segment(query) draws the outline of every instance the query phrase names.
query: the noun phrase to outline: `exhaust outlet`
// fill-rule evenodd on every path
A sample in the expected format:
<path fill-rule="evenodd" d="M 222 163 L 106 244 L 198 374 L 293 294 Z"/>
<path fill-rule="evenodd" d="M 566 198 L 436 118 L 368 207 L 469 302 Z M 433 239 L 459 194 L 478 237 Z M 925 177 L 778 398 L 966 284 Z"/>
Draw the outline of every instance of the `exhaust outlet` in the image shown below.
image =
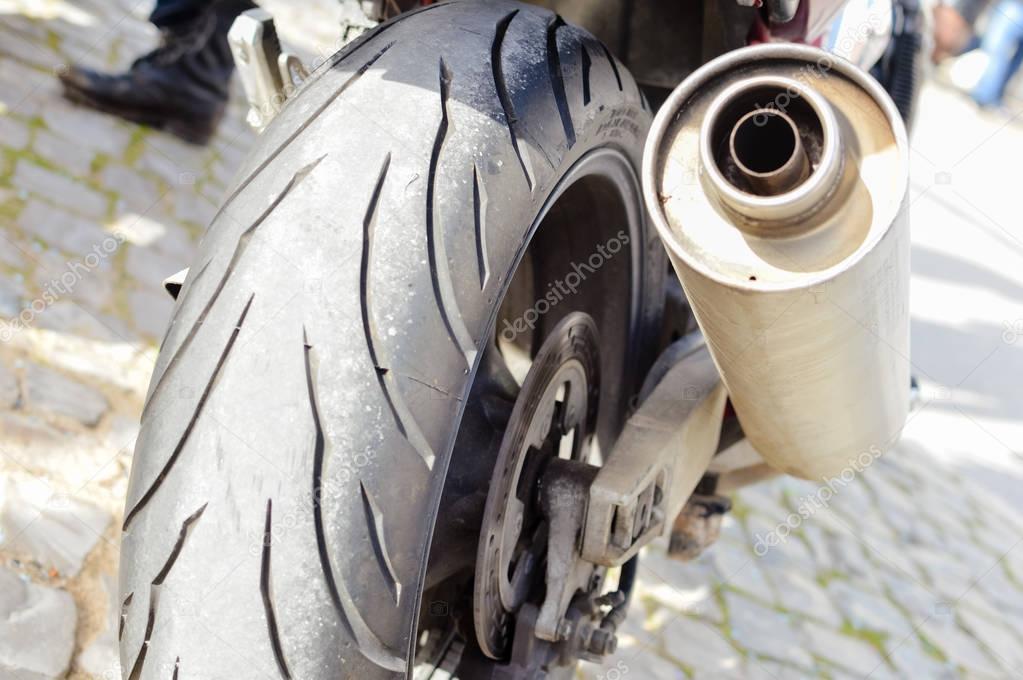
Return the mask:
<path fill-rule="evenodd" d="M 786 473 L 814 480 L 834 476 L 874 458 L 898 440 L 909 406 L 909 240 L 906 201 L 908 182 L 908 141 L 896 107 L 876 82 L 852 64 L 812 47 L 772 43 L 731 52 L 699 68 L 672 93 L 656 117 L 644 152 L 643 179 L 645 202 L 684 287 L 747 437 L 769 464 Z"/>

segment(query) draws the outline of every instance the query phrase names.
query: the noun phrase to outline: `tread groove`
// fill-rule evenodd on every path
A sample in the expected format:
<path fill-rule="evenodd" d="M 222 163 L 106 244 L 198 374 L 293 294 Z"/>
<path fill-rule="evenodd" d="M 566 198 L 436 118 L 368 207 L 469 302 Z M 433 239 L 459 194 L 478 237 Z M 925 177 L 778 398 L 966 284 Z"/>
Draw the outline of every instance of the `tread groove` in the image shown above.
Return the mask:
<path fill-rule="evenodd" d="M 607 46 L 600 42 L 600 46 L 611 67 L 617 83 L 617 87 L 620 92 L 623 91 L 622 79 L 614 56 L 611 53 Z"/>
<path fill-rule="evenodd" d="M 272 595 L 271 573 L 272 515 L 272 500 L 268 498 L 266 508 L 260 571 L 260 588 L 272 650 L 280 673 L 283 678 L 290 680 L 291 674 L 284 653 L 281 639 L 279 633 Z"/>
<path fill-rule="evenodd" d="M 160 571 L 151 583 L 150 592 L 150 603 L 146 627 L 142 644 L 127 680 L 139 680 L 143 669 L 155 623 L 156 610 L 159 602 L 160 589 L 170 571 L 177 560 L 182 550 L 194 524 L 200 519 L 208 504 L 203 504 L 198 510 L 184 520 L 177 539 L 171 552 Z"/>
<path fill-rule="evenodd" d="M 396 42 L 391 41 L 376 53 L 358 69 L 339 87 L 337 91 L 311 113 L 307 119 L 301 124 L 241 182 L 224 201 L 211 222 L 213 224 L 234 200 L 267 166 L 303 132 L 335 101 L 347 90 L 357 82 Z"/>
<path fill-rule="evenodd" d="M 557 30 L 565 25 L 565 21 L 558 15 L 555 15 L 548 25 L 546 33 L 546 58 L 549 78 L 569 149 L 575 145 L 576 135 L 566 94 L 559 50 L 557 42 Z"/>
<path fill-rule="evenodd" d="M 584 107 L 590 103 L 591 97 L 591 87 L 590 76 L 592 61 L 585 44 L 580 43 L 581 56 L 580 54 L 583 84 L 583 103 Z"/>
<path fill-rule="evenodd" d="M 473 166 L 473 198 L 475 238 L 480 287 L 481 291 L 485 288 L 490 276 L 490 269 L 487 242 L 486 227 L 486 215 L 488 204 L 488 197 L 485 186 L 479 174 L 478 167 L 474 161 Z"/>
<path fill-rule="evenodd" d="M 390 558 L 385 539 L 385 530 L 383 513 L 376 501 L 370 493 L 364 482 L 360 479 L 360 488 L 364 512 L 375 556 L 381 571 L 388 583 L 388 587 L 396 606 L 399 604 L 402 589 L 402 585 L 396 574 L 393 564 Z"/>
<path fill-rule="evenodd" d="M 520 147 L 520 141 L 515 131 L 516 117 L 504 74 L 501 59 L 503 42 L 509 26 L 520 10 L 513 10 L 498 21 L 491 49 L 491 65 L 493 78 L 499 101 L 503 111 L 513 149 L 526 179 L 528 190 L 532 191 L 535 182 L 527 154 Z"/>
<path fill-rule="evenodd" d="M 377 381 L 400 434 L 406 438 L 423 460 L 428 469 L 432 469 L 435 455 L 412 414 L 405 404 L 393 373 L 386 368 L 386 362 L 381 350 L 375 323 L 371 311 L 370 269 L 376 219 L 376 212 L 383 186 L 390 164 L 391 154 L 387 154 L 383 163 L 363 220 L 363 243 L 360 276 L 360 305 L 365 338 Z"/>
<path fill-rule="evenodd" d="M 123 635 L 128 615 L 128 610 L 134 597 L 134 592 L 130 592 L 122 603 L 119 621 L 118 638 L 119 641 L 123 639 Z"/>
<path fill-rule="evenodd" d="M 254 233 L 283 201 L 293 189 L 299 185 L 326 156 L 322 156 L 295 172 L 285 187 L 270 204 L 240 236 L 228 265 L 211 295 L 189 330 L 181 344 L 175 351 L 153 388 L 147 401 L 143 408 L 142 419 L 146 418 L 150 406 L 154 401 L 166 377 L 179 362 L 180 358 L 191 344 L 245 253 Z M 209 262 L 203 267 L 203 271 L 209 266 Z"/>
<path fill-rule="evenodd" d="M 158 490 L 175 464 L 188 440 L 199 418 L 241 329 L 254 298 L 252 293 L 246 303 L 225 346 L 220 355 L 211 377 L 207 383 L 201 395 L 190 419 L 170 456 L 158 475 L 136 504 L 127 512 L 121 531 L 127 531 L 132 521 L 147 504 Z"/>
<path fill-rule="evenodd" d="M 309 341 L 307 331 L 303 325 L 303 340 L 307 395 L 315 430 L 313 465 L 313 515 L 320 565 L 332 604 L 338 617 L 348 636 L 354 640 L 358 649 L 367 659 L 388 670 L 405 671 L 405 661 L 385 646 L 361 617 L 354 602 L 342 583 L 335 578 L 325 533 L 322 502 L 322 483 L 326 444 L 319 413 L 311 352 L 313 348 Z"/>
<path fill-rule="evenodd" d="M 441 317 L 448 332 L 460 349 L 466 363 L 470 368 L 474 365 L 477 349 L 474 341 L 461 316 L 449 273 L 442 228 L 436 224 L 435 205 L 436 182 L 440 155 L 444 145 L 449 127 L 448 98 L 452 75 L 441 57 L 439 63 L 439 75 L 441 118 L 435 138 L 430 160 L 426 193 L 426 218 L 427 242 L 432 282 Z"/>

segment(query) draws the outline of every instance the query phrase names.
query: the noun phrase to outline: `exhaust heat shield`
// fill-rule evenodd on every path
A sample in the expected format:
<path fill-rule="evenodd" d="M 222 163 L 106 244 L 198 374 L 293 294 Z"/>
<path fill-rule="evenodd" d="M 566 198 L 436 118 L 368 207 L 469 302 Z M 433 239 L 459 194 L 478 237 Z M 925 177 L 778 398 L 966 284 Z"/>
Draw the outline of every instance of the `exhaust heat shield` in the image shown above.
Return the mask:
<path fill-rule="evenodd" d="M 644 198 L 693 308 L 747 437 L 768 463 L 786 473 L 816 480 L 861 467 L 895 443 L 909 407 L 909 332 L 908 309 L 909 241 L 907 213 L 908 145 L 905 129 L 894 105 L 876 81 L 851 64 L 813 47 L 773 44 L 739 49 L 706 64 L 683 82 L 660 109 L 647 142 L 643 168 Z"/>

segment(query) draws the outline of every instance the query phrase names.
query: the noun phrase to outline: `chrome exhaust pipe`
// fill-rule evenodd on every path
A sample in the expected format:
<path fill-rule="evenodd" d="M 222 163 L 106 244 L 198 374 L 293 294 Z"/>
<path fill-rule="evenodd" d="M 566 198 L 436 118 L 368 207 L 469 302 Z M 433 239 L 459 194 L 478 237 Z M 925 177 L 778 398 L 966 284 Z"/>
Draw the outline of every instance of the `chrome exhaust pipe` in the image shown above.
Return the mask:
<path fill-rule="evenodd" d="M 812 47 L 771 43 L 730 52 L 697 70 L 674 91 L 657 115 L 646 146 L 643 168 L 644 199 L 689 299 L 747 437 L 769 464 L 788 474 L 813 479 L 835 476 L 871 460 L 895 443 L 906 418 L 909 401 L 909 239 L 907 213 L 908 143 L 902 120 L 890 98 L 875 81 L 852 64 Z"/>

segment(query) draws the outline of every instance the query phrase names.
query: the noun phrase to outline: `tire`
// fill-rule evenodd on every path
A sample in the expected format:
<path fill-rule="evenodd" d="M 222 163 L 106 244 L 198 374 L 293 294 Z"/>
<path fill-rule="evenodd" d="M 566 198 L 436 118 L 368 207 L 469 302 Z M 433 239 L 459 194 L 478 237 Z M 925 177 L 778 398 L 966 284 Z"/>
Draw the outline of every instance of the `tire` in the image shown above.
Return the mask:
<path fill-rule="evenodd" d="M 632 282 L 624 307 L 603 312 L 621 319 L 622 341 L 609 338 L 617 407 L 621 413 L 655 334 L 664 266 L 662 248 L 645 225 L 634 180 L 650 115 L 632 78 L 598 41 L 545 10 L 517 3 L 464 3 L 433 5 L 382 25 L 343 51 L 312 77 L 261 137 L 202 242 L 164 339 L 145 407 L 127 496 L 121 557 L 121 660 L 124 678 L 378 678 L 402 676 L 410 669 L 431 538 L 460 421 L 507 288 L 540 223 L 575 172 L 614 165 L 639 224 L 623 266 Z M 554 244 L 576 237 L 546 236 Z"/>

